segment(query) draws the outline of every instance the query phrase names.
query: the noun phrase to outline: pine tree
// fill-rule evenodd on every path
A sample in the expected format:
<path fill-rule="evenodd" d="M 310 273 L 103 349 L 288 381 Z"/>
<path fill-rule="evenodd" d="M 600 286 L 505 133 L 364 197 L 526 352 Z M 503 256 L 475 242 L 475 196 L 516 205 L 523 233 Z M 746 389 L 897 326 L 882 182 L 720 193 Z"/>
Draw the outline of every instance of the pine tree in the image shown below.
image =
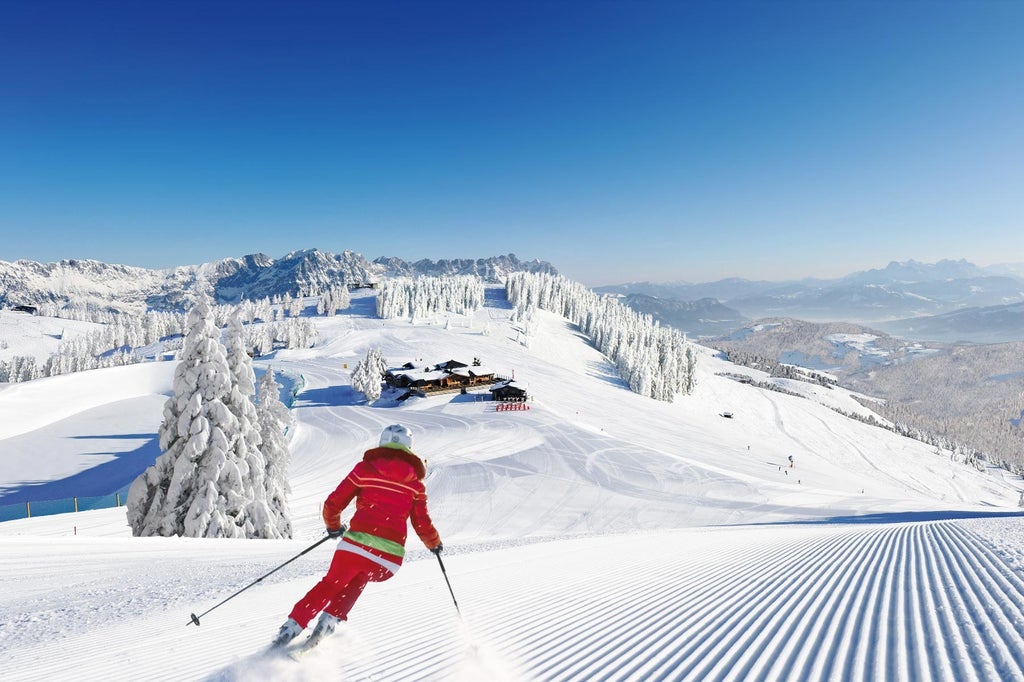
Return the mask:
<path fill-rule="evenodd" d="M 265 538 L 281 538 L 275 516 L 268 505 L 266 474 L 267 465 L 261 449 L 262 440 L 258 414 L 252 397 L 256 394 L 255 376 L 245 340 L 247 335 L 237 312 L 229 319 L 226 337 L 226 356 L 232 379 L 232 387 L 226 403 L 239 424 L 239 437 L 236 441 L 233 454 L 243 478 L 243 496 L 246 501 L 243 526 L 246 537 Z"/>
<path fill-rule="evenodd" d="M 351 298 L 348 287 L 347 285 L 343 284 L 337 288 L 335 294 L 332 298 L 335 310 L 345 310 L 349 308 L 351 304 Z"/>
<path fill-rule="evenodd" d="M 225 403 L 232 390 L 231 375 L 218 329 L 214 326 L 208 299 L 202 295 L 189 313 L 183 346 L 174 377 L 174 395 L 165 402 L 163 420 L 157 433 L 163 454 L 133 482 L 128 494 L 127 506 L 128 520 L 135 536 L 244 537 L 246 499 L 240 462 L 233 457 L 234 446 L 240 435 L 238 420 Z"/>
<path fill-rule="evenodd" d="M 381 381 L 388 368 L 387 362 L 383 357 L 379 349 L 371 348 L 367 353 L 366 357 L 359 361 L 353 370 L 351 377 L 353 389 L 364 394 L 368 402 L 373 402 L 380 398 L 382 391 Z"/>
<path fill-rule="evenodd" d="M 288 313 L 291 318 L 299 318 L 302 312 L 304 304 L 304 299 L 300 295 L 288 302 Z"/>
<path fill-rule="evenodd" d="M 261 450 L 265 461 L 266 501 L 279 537 L 292 538 L 292 527 L 287 497 L 291 493 L 288 477 L 291 455 L 285 433 L 291 422 L 291 416 L 287 408 L 280 400 L 281 384 L 276 380 L 273 370 L 268 370 L 259 382 L 257 412 L 262 442 Z"/>

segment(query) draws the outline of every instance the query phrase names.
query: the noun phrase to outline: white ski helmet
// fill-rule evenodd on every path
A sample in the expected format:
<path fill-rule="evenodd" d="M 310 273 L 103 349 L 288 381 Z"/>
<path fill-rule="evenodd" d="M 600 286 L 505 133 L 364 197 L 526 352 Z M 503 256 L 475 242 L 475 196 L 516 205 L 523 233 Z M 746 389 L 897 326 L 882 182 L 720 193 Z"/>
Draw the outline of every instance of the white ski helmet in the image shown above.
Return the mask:
<path fill-rule="evenodd" d="M 392 424 L 384 429 L 381 434 L 379 444 L 382 447 L 394 444 L 400 445 L 406 449 L 411 450 L 412 446 L 412 431 L 407 427 L 400 424 Z"/>

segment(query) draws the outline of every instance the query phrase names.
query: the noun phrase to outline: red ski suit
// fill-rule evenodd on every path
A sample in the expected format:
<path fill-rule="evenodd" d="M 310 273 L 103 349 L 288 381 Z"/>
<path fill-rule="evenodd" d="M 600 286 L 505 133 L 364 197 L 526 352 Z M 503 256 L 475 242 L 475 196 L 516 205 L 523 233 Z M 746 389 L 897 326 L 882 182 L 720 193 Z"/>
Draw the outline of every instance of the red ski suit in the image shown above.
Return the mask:
<path fill-rule="evenodd" d="M 363 458 L 328 497 L 324 503 L 323 516 L 327 529 L 341 528 L 341 513 L 355 498 L 356 508 L 348 529 L 340 541 L 327 574 L 295 606 L 289 616 L 304 628 L 322 610 L 344 620 L 367 583 L 386 580 L 394 575 L 402 563 L 409 519 L 420 539 L 430 549 L 442 544 L 429 516 L 426 493 L 422 480 L 426 473 L 424 463 L 412 452 L 396 444 L 366 450 Z"/>

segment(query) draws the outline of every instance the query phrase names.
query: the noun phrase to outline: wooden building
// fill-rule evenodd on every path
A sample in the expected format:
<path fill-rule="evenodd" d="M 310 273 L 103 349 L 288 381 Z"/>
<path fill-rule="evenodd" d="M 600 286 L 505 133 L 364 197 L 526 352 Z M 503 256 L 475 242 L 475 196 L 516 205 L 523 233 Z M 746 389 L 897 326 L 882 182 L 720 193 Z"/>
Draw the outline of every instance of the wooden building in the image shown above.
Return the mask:
<path fill-rule="evenodd" d="M 516 384 L 514 380 L 507 380 L 496 384 L 490 389 L 493 400 L 507 402 L 524 402 L 528 397 L 526 389 Z"/>
<path fill-rule="evenodd" d="M 476 362 L 472 365 L 453 359 L 431 366 L 417 367 L 411 362 L 387 371 L 384 376 L 385 383 L 393 388 L 417 389 L 425 393 L 471 387 L 494 383 L 496 379 L 493 371 L 483 367 Z"/>

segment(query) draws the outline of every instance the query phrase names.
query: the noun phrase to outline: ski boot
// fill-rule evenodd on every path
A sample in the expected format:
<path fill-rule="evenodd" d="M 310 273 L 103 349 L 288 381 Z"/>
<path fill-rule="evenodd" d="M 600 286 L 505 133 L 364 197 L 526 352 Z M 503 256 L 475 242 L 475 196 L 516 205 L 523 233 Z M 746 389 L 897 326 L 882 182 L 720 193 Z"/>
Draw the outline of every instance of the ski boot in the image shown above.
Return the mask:
<path fill-rule="evenodd" d="M 324 638 L 333 633 L 337 624 L 342 621 L 334 615 L 323 612 L 304 646 L 307 649 L 314 647 Z"/>
<path fill-rule="evenodd" d="M 285 646 L 302 632 L 303 628 L 294 620 L 289 618 L 280 628 L 278 633 L 271 645 L 271 649 L 277 649 Z"/>

